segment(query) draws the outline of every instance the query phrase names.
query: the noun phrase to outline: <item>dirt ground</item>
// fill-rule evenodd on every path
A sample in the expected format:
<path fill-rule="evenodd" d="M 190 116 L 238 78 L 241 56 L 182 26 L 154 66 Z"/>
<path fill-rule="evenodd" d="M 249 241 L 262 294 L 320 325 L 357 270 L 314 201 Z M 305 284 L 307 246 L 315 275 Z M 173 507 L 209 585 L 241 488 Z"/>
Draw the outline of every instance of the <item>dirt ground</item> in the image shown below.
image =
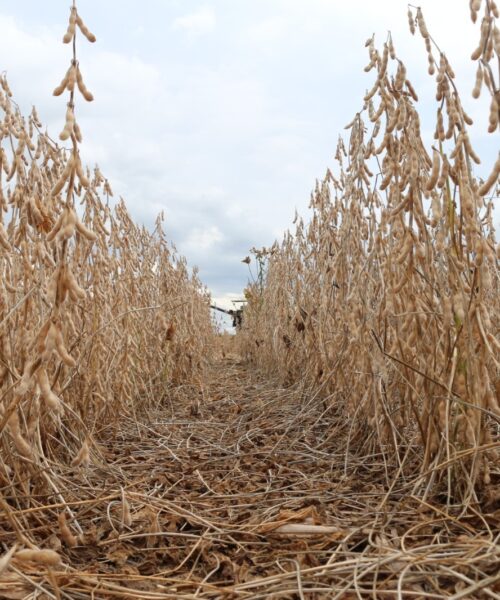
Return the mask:
<path fill-rule="evenodd" d="M 78 539 L 74 547 L 61 533 L 57 518 L 63 506 L 56 497 L 40 499 L 36 509 L 13 511 L 10 525 L 1 528 L 4 549 L 15 543 L 15 521 L 33 527 L 41 548 L 53 548 L 63 556 L 62 565 L 41 571 L 39 567 L 14 567 L 0 576 L 0 598 L 244 599 L 465 598 L 500 598 L 499 508 L 494 498 L 481 516 L 471 508 L 465 514 L 459 506 L 445 506 L 429 496 L 424 502 L 413 494 L 418 481 L 397 477 L 397 459 L 387 454 L 359 457 L 349 434 L 349 423 L 338 422 L 333 408 L 299 387 L 284 389 L 271 380 L 263 378 L 233 357 L 215 363 L 201 387 L 185 388 L 163 399 L 144 423 L 124 414 L 118 433 L 105 423 L 100 434 L 102 456 L 95 454 L 89 468 L 71 468 L 60 474 L 72 496 L 65 501 L 73 516 L 67 524 Z"/>

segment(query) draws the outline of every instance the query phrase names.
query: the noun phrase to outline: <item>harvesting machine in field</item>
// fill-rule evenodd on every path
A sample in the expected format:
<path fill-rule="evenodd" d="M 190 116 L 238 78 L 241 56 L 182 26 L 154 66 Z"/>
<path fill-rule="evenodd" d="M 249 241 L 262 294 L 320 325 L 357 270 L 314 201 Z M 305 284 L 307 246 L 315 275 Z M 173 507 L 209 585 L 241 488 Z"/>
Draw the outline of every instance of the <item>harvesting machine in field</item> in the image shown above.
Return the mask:
<path fill-rule="evenodd" d="M 232 318 L 232 326 L 238 329 L 241 327 L 243 319 L 243 307 L 238 309 L 224 309 L 215 305 L 210 305 L 211 309 L 215 310 L 228 315 Z M 234 303 L 245 302 L 244 300 L 240 301 L 234 301 Z"/>

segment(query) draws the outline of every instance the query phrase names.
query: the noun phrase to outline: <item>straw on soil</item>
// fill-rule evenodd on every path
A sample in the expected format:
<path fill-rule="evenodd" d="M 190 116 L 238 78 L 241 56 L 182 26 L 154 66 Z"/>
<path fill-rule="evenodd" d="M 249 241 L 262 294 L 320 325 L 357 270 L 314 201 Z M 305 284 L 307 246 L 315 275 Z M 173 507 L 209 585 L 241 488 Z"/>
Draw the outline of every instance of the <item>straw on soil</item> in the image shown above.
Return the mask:
<path fill-rule="evenodd" d="M 325 420 L 324 406 L 299 385 L 285 389 L 231 358 L 211 366 L 197 417 L 192 417 L 191 402 L 175 397 L 145 421 L 125 419 L 120 433 L 101 446 L 108 466 L 94 465 L 85 470 L 58 467 L 58 478 L 65 481 L 65 504 L 55 496 L 40 498 L 31 509 L 8 509 L 11 523 L 38 522 L 36 538 L 45 539 L 65 557 L 62 565 L 42 574 L 38 564 L 29 569 L 11 558 L 16 568 L 0 580 L 13 599 L 38 586 L 50 597 L 77 598 L 164 598 L 309 598 L 494 598 L 498 597 L 498 514 L 454 506 L 446 514 L 436 501 L 423 501 L 411 493 L 416 481 L 402 476 L 397 461 L 352 453 L 347 462 L 344 451 L 350 429 L 340 415 Z M 63 546 L 54 524 L 66 505 L 85 533 L 76 547 Z M 9 546 L 16 542 L 16 534 L 7 526 L 1 538 Z M 123 523 L 123 498 L 129 506 L 130 522 Z"/>

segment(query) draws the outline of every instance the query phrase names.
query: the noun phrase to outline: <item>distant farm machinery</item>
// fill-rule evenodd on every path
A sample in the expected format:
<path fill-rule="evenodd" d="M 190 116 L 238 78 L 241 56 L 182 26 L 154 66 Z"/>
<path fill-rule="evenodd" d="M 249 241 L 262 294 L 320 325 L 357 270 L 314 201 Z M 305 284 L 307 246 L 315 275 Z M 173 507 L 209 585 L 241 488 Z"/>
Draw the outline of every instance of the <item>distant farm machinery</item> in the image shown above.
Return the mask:
<path fill-rule="evenodd" d="M 224 309 L 219 307 L 215 305 L 210 305 L 211 308 L 222 313 L 226 314 L 232 318 L 232 326 L 238 329 L 241 327 L 243 319 L 243 308 L 235 309 L 234 310 L 230 309 Z M 241 302 L 246 302 L 243 300 L 241 301 L 234 301 L 234 303 Z"/>

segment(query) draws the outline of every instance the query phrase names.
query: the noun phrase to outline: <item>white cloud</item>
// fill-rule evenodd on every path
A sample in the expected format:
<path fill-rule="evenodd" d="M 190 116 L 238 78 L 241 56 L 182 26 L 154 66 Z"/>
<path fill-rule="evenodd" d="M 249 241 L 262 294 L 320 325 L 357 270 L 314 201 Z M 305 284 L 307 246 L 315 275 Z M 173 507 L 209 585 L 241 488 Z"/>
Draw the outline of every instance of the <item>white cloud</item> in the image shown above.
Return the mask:
<path fill-rule="evenodd" d="M 184 245 L 186 247 L 192 249 L 193 254 L 210 250 L 219 242 L 223 240 L 223 235 L 217 226 L 213 225 L 205 229 L 195 227 L 190 233 Z"/>
<path fill-rule="evenodd" d="M 274 44 L 286 35 L 288 20 L 283 16 L 275 16 L 266 19 L 255 25 L 249 28 L 249 35 L 251 40 L 259 44 Z"/>
<path fill-rule="evenodd" d="M 145 27 L 141 25 L 138 25 L 132 32 L 133 37 L 137 37 L 139 38 L 143 36 L 146 32 Z"/>
<path fill-rule="evenodd" d="M 210 7 L 203 7 L 198 10 L 182 17 L 178 17 L 173 21 L 172 28 L 175 30 L 183 30 L 194 36 L 209 33 L 216 27 L 216 16 L 214 10 Z"/>

